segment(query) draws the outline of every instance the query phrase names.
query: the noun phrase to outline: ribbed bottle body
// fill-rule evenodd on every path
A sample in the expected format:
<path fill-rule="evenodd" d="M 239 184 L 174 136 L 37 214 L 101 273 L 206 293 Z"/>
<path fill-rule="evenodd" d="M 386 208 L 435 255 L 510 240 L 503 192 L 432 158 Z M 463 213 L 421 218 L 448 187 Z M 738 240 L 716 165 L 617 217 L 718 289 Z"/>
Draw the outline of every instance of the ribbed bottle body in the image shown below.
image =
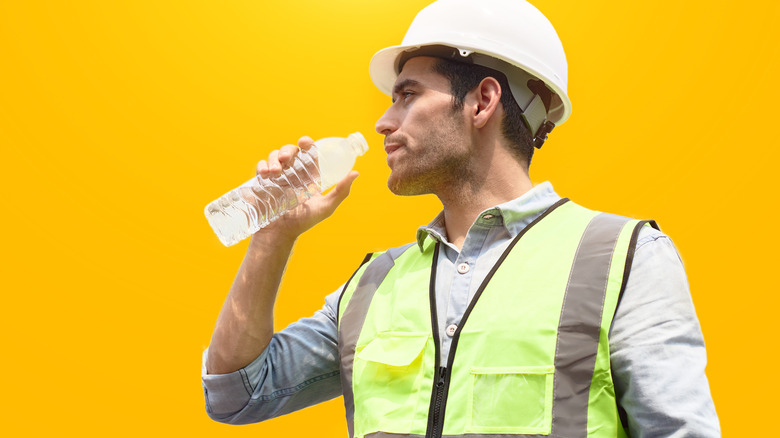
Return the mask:
<path fill-rule="evenodd" d="M 284 170 L 281 176 L 273 178 L 255 177 L 210 203 L 205 208 L 206 217 L 220 240 L 226 246 L 231 246 L 248 237 L 277 219 L 282 215 L 321 191 L 321 180 L 318 164 L 318 152 L 316 146 L 306 151 L 300 151 L 296 156 L 294 165 Z"/>
<path fill-rule="evenodd" d="M 309 149 L 299 151 L 296 155 L 292 166 L 285 168 L 280 176 L 269 178 L 262 178 L 258 175 L 205 206 L 206 218 L 221 242 L 226 246 L 231 246 L 250 236 L 315 195 L 325 190 L 346 176 L 354 164 L 356 157 L 363 154 L 369 147 L 361 134 L 355 133 L 346 138 L 328 138 L 319 140 Z"/>

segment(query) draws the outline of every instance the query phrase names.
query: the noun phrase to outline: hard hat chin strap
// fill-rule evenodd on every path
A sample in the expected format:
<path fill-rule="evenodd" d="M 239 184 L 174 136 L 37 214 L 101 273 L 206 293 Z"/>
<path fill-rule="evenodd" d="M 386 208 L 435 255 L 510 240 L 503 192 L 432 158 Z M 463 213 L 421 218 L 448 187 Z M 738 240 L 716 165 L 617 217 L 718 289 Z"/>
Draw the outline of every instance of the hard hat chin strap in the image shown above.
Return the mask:
<path fill-rule="evenodd" d="M 520 105 L 523 120 L 533 136 L 533 144 L 536 148 L 540 148 L 547 138 L 547 134 L 551 132 L 555 125 L 547 120 L 547 109 L 542 99 L 538 94 L 534 94 L 534 97 L 524 110 Z"/>

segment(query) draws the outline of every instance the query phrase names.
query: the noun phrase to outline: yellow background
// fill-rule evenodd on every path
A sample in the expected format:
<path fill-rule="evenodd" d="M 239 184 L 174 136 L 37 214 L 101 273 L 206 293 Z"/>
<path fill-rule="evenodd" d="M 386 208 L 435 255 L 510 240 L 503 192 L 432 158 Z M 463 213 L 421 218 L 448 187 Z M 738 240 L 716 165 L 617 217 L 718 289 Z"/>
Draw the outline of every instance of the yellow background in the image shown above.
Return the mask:
<path fill-rule="evenodd" d="M 200 357 L 247 243 L 226 249 L 217 241 L 202 214 L 204 205 L 252 176 L 255 164 L 272 149 L 306 135 L 318 138 L 363 131 L 372 149 L 356 165 L 361 174 L 351 196 L 335 215 L 299 240 L 278 302 L 276 324 L 279 329 L 321 307 L 324 296 L 346 280 L 365 253 L 408 242 L 439 210 L 435 197 L 399 198 L 389 194 L 382 139 L 372 128 L 390 100 L 374 88 L 367 74 L 368 60 L 377 49 L 399 43 L 413 16 L 429 0 L 168 1 L 0 0 L 0 128 L 2 195 L 2 273 L 0 436 L 346 436 L 341 399 L 263 424 L 239 427 L 213 423 L 205 414 L 200 378 Z M 709 354 L 708 377 L 726 436 L 758 435 L 773 418 L 776 396 L 777 246 L 775 204 L 777 151 L 779 3 L 751 1 L 533 1 L 536 5 L 553 21 L 564 43 L 570 66 L 569 90 L 574 109 L 571 120 L 554 131 L 531 165 L 533 182 L 552 181 L 558 193 L 593 208 L 657 221 L 673 238 L 685 262 Z"/>

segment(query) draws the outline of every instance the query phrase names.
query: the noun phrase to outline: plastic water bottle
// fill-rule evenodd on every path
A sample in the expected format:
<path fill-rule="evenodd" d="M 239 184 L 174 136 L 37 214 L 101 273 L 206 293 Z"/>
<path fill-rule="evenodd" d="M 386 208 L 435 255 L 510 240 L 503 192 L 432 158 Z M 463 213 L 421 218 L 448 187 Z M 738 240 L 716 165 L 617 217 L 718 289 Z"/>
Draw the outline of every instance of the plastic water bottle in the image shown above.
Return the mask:
<path fill-rule="evenodd" d="M 353 167 L 357 156 L 363 155 L 368 150 L 368 144 L 361 133 L 355 132 L 346 138 L 332 137 L 319 140 L 307 151 L 301 150 L 296 154 L 293 165 L 283 170 L 280 176 L 272 178 L 262 178 L 258 175 L 207 205 L 204 211 L 208 221 L 222 243 L 226 246 L 234 245 L 277 219 L 289 211 L 318 193 L 323 192 L 345 177 Z"/>

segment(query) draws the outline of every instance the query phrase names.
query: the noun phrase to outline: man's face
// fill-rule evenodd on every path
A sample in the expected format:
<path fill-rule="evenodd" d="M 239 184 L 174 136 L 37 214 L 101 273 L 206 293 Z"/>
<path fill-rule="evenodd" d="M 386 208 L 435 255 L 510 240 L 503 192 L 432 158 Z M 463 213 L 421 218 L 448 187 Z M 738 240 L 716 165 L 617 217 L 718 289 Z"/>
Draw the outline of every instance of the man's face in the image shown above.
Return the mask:
<path fill-rule="evenodd" d="M 416 57 L 409 60 L 396 80 L 392 95 L 393 103 L 376 124 L 376 131 L 385 136 L 385 149 L 391 174 L 388 180 L 388 188 L 397 195 L 415 195 L 441 192 L 450 184 L 457 183 L 458 178 L 466 175 L 470 158 L 470 149 L 465 112 L 454 110 L 452 104 L 453 100 L 448 79 L 432 70 L 436 58 Z"/>

